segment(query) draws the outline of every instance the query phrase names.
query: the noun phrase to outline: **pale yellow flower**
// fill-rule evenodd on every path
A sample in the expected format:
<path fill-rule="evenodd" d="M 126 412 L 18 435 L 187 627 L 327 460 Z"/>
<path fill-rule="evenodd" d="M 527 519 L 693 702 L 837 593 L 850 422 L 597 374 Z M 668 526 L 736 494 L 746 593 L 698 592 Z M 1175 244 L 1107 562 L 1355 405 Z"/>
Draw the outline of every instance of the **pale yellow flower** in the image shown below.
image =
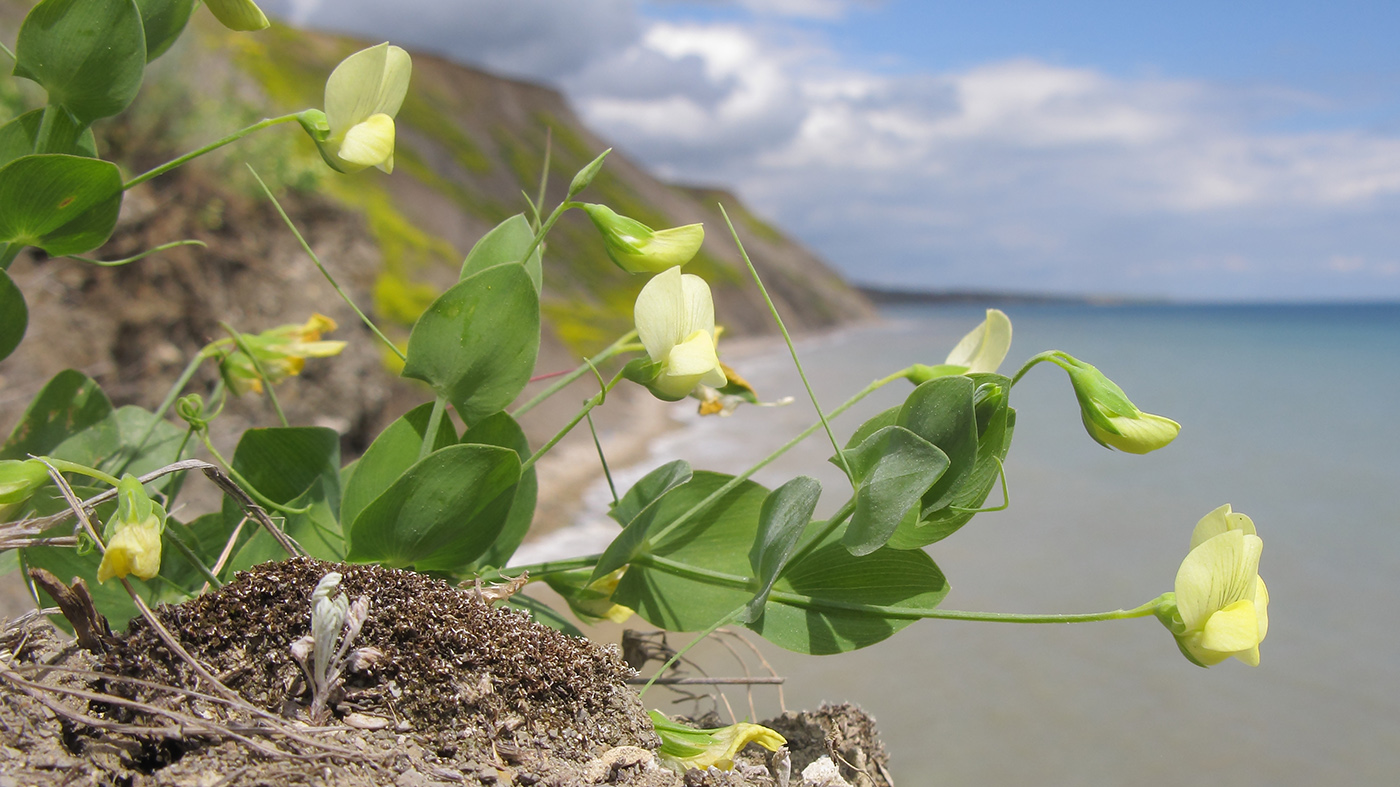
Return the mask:
<path fill-rule="evenodd" d="M 243 342 L 256 358 L 268 380 L 274 384 L 301 372 L 307 358 L 329 357 L 339 354 L 347 344 L 342 341 L 326 341 L 321 338 L 323 334 L 333 331 L 338 326 L 332 319 L 320 314 L 313 314 L 306 323 L 282 325 L 256 335 L 240 334 Z M 220 371 L 230 390 L 236 394 L 263 392 L 263 382 L 250 358 L 236 348 L 221 360 Z"/>
<path fill-rule="evenodd" d="M 708 286 L 698 275 L 682 274 L 679 267 L 673 267 L 651 279 L 643 288 L 636 301 L 634 314 L 638 335 L 652 362 L 657 365 L 657 375 L 648 386 L 658 397 L 672 401 L 687 397 L 700 383 L 715 388 L 725 387 L 727 380 L 717 356 L 712 295 Z"/>
<path fill-rule="evenodd" d="M 411 75 L 411 59 L 405 50 L 386 42 L 360 51 L 343 60 L 329 77 L 325 90 L 325 117 L 328 128 L 326 140 L 317 142 L 326 161 L 339 171 L 352 173 L 373 165 L 387 173 L 392 172 L 396 129 L 394 119 L 406 95 Z"/>
<path fill-rule="evenodd" d="M 1176 616 L 1169 625 L 1183 653 L 1200 666 L 1211 666 L 1232 657 L 1252 666 L 1259 664 L 1259 645 L 1267 634 L 1268 591 L 1257 570 L 1263 543 L 1249 517 L 1233 512 L 1227 503 L 1201 519 L 1193 532 L 1190 551 L 1179 569 L 1175 583 Z"/>
<path fill-rule="evenodd" d="M 704 240 L 703 225 L 698 223 L 660 230 L 654 230 L 638 221 L 618 214 L 606 206 L 598 204 L 582 204 L 582 208 L 603 237 L 605 248 L 611 260 L 628 273 L 661 273 L 670 268 L 686 265 L 698 252 Z"/>
<path fill-rule="evenodd" d="M 139 480 L 127 473 L 117 487 L 118 509 L 106 526 L 106 550 L 97 572 L 97 581 L 102 582 L 114 577 L 124 578 L 131 574 L 144 579 L 151 579 L 159 573 L 161 562 L 161 537 L 164 528 L 165 510 L 148 496 Z"/>

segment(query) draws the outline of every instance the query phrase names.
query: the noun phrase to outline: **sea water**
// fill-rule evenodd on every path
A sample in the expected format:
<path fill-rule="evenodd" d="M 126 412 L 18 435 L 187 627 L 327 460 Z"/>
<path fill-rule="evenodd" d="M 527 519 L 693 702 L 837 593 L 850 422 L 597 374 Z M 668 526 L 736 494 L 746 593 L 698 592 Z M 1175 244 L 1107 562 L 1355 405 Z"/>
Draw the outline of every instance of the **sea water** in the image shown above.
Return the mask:
<path fill-rule="evenodd" d="M 1382 785 L 1400 778 L 1400 337 L 1400 305 L 1034 305 L 1007 308 L 1016 330 L 1004 374 L 1041 350 L 1060 349 L 1101 368 L 1143 409 L 1181 422 L 1180 437 L 1167 449 L 1141 457 L 1106 450 L 1087 438 L 1065 373 L 1047 363 L 1033 369 L 1013 390 L 1017 430 L 1006 469 L 1011 505 L 1007 511 L 981 514 L 957 534 L 927 548 L 950 582 L 944 608 L 1003 612 L 1088 612 L 1134 607 L 1170 590 L 1197 518 L 1226 502 L 1253 518 L 1265 543 L 1260 572 L 1270 588 L 1270 629 L 1255 669 L 1233 660 L 1206 670 L 1188 663 L 1155 618 L 1076 625 L 1029 625 L 922 620 L 874 647 L 839 656 L 803 657 L 766 646 L 763 652 L 786 682 L 786 706 L 811 708 L 822 701 L 855 701 L 876 716 L 900 785 L 1081 784 Z M 939 364 L 956 340 L 983 318 L 980 308 L 909 307 L 887 310 L 884 322 L 798 343 L 800 355 L 822 406 L 828 410 L 871 381 L 912 363 Z M 814 412 L 788 357 L 752 357 L 738 369 L 767 400 L 793 394 L 795 403 L 781 408 L 742 408 L 730 418 L 695 418 L 654 444 L 652 463 L 686 457 L 695 467 L 737 473 L 813 422 Z M 754 477 L 772 487 L 797 474 L 816 475 L 827 490 L 822 509 L 831 511 L 848 495 L 821 432 Z M 842 442 L 863 419 L 902 400 L 910 386 L 900 380 L 834 424 Z"/>

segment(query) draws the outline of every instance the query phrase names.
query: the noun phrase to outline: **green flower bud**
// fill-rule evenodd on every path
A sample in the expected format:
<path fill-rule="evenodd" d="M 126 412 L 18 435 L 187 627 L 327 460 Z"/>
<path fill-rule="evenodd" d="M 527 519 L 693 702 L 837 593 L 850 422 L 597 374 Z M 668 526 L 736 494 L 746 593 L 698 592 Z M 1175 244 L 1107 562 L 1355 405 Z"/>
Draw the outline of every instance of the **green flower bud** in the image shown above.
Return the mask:
<path fill-rule="evenodd" d="M 22 503 L 30 498 L 35 492 L 49 481 L 48 471 L 42 462 L 34 459 L 26 460 L 0 460 L 0 506 L 5 506 Z"/>
<path fill-rule="evenodd" d="M 229 29 L 237 31 L 255 31 L 267 28 L 271 23 L 253 0 L 205 0 L 205 4 L 218 21 Z"/>
<path fill-rule="evenodd" d="M 123 578 L 132 573 L 143 579 L 149 579 L 159 574 L 161 559 L 161 539 L 167 513 L 149 497 L 140 481 L 129 473 L 121 479 L 117 489 L 118 509 L 105 526 L 106 551 L 97 571 L 98 582 L 104 582 L 112 577 Z"/>
<path fill-rule="evenodd" d="M 604 151 L 577 173 L 571 182 L 568 192 L 568 199 L 571 199 L 589 186 L 602 168 L 604 160 L 612 149 L 610 148 Z"/>
<path fill-rule="evenodd" d="M 614 263 L 629 273 L 659 273 L 688 263 L 700 249 L 704 236 L 703 224 L 693 224 L 656 231 L 636 220 L 620 215 L 603 205 L 586 203 L 581 205 L 603 237 L 606 251 Z"/>
<path fill-rule="evenodd" d="M 1049 358 L 1067 372 L 1081 407 L 1081 416 L 1087 432 L 1095 441 L 1104 446 L 1135 454 L 1144 454 L 1170 444 L 1179 433 L 1180 425 L 1171 419 L 1140 411 L 1120 388 L 1093 366 L 1061 352 L 1054 352 Z"/>

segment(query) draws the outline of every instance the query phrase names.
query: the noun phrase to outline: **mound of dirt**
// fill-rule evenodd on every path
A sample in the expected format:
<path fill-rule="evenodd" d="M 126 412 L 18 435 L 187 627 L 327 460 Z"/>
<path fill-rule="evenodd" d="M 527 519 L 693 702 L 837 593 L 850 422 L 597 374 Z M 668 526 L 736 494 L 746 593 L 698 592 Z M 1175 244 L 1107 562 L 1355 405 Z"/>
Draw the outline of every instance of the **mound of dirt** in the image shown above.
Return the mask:
<path fill-rule="evenodd" d="M 5 626 L 0 634 L 0 786 L 62 784 L 125 785 L 425 785 L 500 784 L 565 786 L 606 783 L 645 786 L 803 784 L 802 769 L 824 755 L 833 759 L 848 785 L 890 787 L 886 757 L 870 718 L 852 706 L 829 707 L 766 721 L 790 740 L 791 780 L 787 783 L 771 769 L 767 753 L 751 745 L 732 772 L 693 771 L 682 776 L 659 767 L 652 753 L 659 742 L 635 692 L 625 682 L 633 674 L 614 646 L 603 646 L 538 625 L 519 612 L 494 607 L 478 594 L 413 572 L 300 558 L 256 567 L 215 592 L 155 612 L 162 625 L 221 685 L 203 678 L 140 617 L 124 635 L 109 638 L 104 655 L 81 650 L 36 615 Z M 354 643 L 381 654 L 334 693 L 329 720 L 315 727 L 306 719 L 311 693 L 290 646 L 310 631 L 310 594 L 323 575 L 333 570 L 342 574 L 341 589 L 351 598 L 369 598 L 368 617 Z"/>

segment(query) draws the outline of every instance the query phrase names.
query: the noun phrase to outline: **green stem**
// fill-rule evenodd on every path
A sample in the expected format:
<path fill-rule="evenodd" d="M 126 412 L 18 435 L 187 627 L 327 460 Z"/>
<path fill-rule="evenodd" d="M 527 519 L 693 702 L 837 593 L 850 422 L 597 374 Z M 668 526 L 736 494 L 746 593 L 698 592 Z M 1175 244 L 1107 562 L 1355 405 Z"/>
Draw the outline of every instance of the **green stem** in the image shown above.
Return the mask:
<path fill-rule="evenodd" d="M 0 51 L 3 51 L 12 61 L 16 61 L 17 59 L 13 51 L 8 48 L 3 42 L 0 42 Z"/>
<path fill-rule="evenodd" d="M 686 653 L 721 627 L 734 621 L 745 608 L 741 606 L 723 617 L 698 635 L 689 643 L 677 651 L 661 666 L 638 692 L 638 698 L 642 697 L 661 675 L 675 663 Z"/>
<path fill-rule="evenodd" d="M 219 325 L 228 333 L 237 347 L 249 360 L 262 383 L 273 407 L 283 427 L 289 427 L 289 423 L 282 408 L 274 389 L 274 382 L 266 372 L 258 358 L 246 341 L 243 335 L 225 322 L 220 321 Z"/>
<path fill-rule="evenodd" d="M 480 578 L 484 581 L 493 581 L 501 578 L 508 573 L 517 576 L 528 571 L 532 582 L 551 574 L 564 572 L 593 567 L 602 556 L 602 553 L 590 555 L 562 560 L 548 561 L 532 564 L 491 569 L 483 573 Z"/>
<path fill-rule="evenodd" d="M 183 246 L 198 246 L 207 249 L 207 244 L 201 240 L 189 239 L 165 243 L 132 256 L 116 260 L 105 261 L 74 255 L 66 255 L 71 259 L 103 267 L 119 267 L 142 259 L 150 255 L 173 248 Z"/>
<path fill-rule="evenodd" d="M 249 167 L 256 180 L 300 245 L 333 288 L 369 329 L 402 361 L 406 361 L 406 354 L 378 328 L 373 322 L 354 302 L 329 272 L 296 227 L 271 191 L 256 172 Z"/>
<path fill-rule="evenodd" d="M 941 619 L 991 622 L 1041 624 L 1058 623 L 1077 623 L 1146 617 L 1152 615 L 1165 598 L 1165 594 L 1133 609 L 1091 613 L 1053 614 L 1037 614 L 978 612 L 929 608 L 871 605 L 773 590 L 768 598 L 792 606 L 827 612 L 852 612 L 876 615 L 880 617 L 903 619 Z M 684 563 L 653 554 L 644 554 L 632 559 L 634 564 L 655 568 L 675 575 L 709 584 L 748 590 L 752 590 L 753 580 L 749 577 L 724 573 Z"/>
<path fill-rule="evenodd" d="M 829 417 L 834 419 L 878 389 L 896 380 L 903 379 L 909 370 L 906 369 L 873 382 L 772 453 L 742 473 L 736 476 L 674 520 L 649 539 L 653 544 L 662 541 L 664 537 L 757 472 L 789 451 L 823 426 Z"/>
<path fill-rule="evenodd" d="M 308 513 L 312 506 L 308 505 L 302 508 L 294 508 L 277 503 L 264 496 L 261 492 L 237 471 L 222 456 L 213 445 L 205 430 L 198 433 L 204 446 L 227 473 L 255 502 L 267 509 L 276 511 L 287 515 Z"/>
<path fill-rule="evenodd" d="M 794 565 L 804 559 L 813 551 L 824 542 L 830 534 L 853 514 L 856 503 L 854 495 L 834 514 L 823 524 L 817 534 L 789 560 L 788 565 Z"/>
<path fill-rule="evenodd" d="M 204 565 L 199 557 L 173 532 L 167 528 L 164 534 L 165 538 L 176 547 L 176 548 L 197 571 L 215 588 L 223 587 L 224 583 L 220 580 Z"/>
<path fill-rule="evenodd" d="M 614 507 L 618 504 L 619 500 L 615 484 L 608 465 L 607 460 L 590 413 L 586 417 L 593 442 L 612 497 L 612 504 Z"/>
<path fill-rule="evenodd" d="M 556 207 L 537 232 L 530 245 L 521 258 L 522 262 L 529 260 L 534 253 L 541 245 L 549 232 L 557 221 L 567 210 L 577 207 L 582 203 L 566 201 Z"/>
<path fill-rule="evenodd" d="M 1062 352 L 1055 350 L 1041 352 L 1029 359 L 1011 379 L 1010 384 L 1012 387 L 1034 366 L 1046 361 L 1054 361 Z"/>
<path fill-rule="evenodd" d="M 33 148 L 33 153 L 38 154 L 48 153 L 49 138 L 51 135 L 57 112 L 62 111 L 57 105 L 50 103 L 45 105 L 41 119 L 40 125 L 37 131 Z"/>
<path fill-rule="evenodd" d="M 585 402 L 580 412 L 571 419 L 569 423 L 524 462 L 521 467 L 521 474 L 525 473 L 531 467 L 561 440 L 595 407 L 602 403 L 606 397 L 607 392 L 617 385 L 623 379 L 620 371 L 599 392 Z"/>
<path fill-rule="evenodd" d="M 436 396 L 425 434 L 418 455 L 418 461 L 422 461 L 432 452 L 446 407 L 447 401 L 444 396 Z"/>
<path fill-rule="evenodd" d="M 99 480 L 113 487 L 119 486 L 119 478 L 97 469 L 69 461 L 48 457 L 42 457 L 43 461 L 58 471 L 79 474 Z"/>
<path fill-rule="evenodd" d="M 832 446 L 841 468 L 854 488 L 855 480 L 844 455 L 825 416 L 805 373 L 788 331 L 767 290 L 758 274 L 722 204 L 718 205 L 744 262 L 764 299 L 783 337 L 800 378 Z"/>
<path fill-rule="evenodd" d="M 610 358 L 629 349 L 628 345 L 636 336 L 635 330 L 622 336 L 611 345 L 556 381 L 547 388 L 510 413 L 516 420 L 530 410 Z"/>
<path fill-rule="evenodd" d="M 184 164 L 193 159 L 236 141 L 257 131 L 282 123 L 296 121 L 300 112 L 279 117 L 265 119 L 214 142 L 157 167 L 134 178 L 123 185 L 123 190 L 127 190 Z"/>

